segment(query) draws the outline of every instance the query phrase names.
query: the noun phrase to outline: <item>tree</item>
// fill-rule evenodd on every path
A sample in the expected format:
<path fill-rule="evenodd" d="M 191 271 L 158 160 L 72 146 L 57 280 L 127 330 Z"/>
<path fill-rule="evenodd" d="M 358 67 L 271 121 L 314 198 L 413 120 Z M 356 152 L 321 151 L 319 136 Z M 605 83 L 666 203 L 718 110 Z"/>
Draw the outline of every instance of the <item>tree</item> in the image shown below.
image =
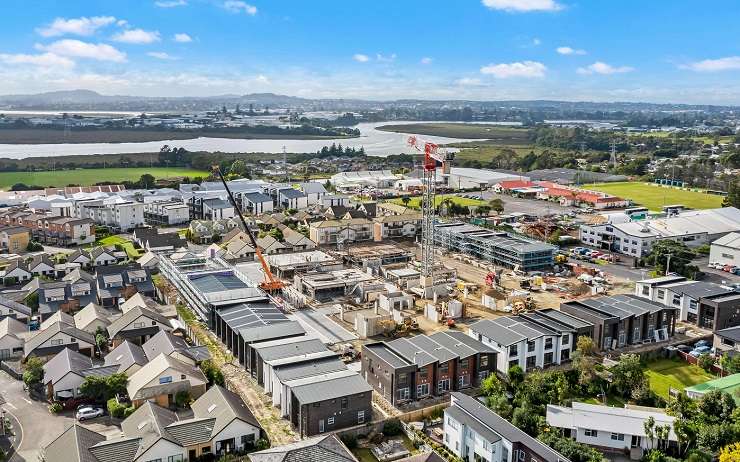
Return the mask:
<path fill-rule="evenodd" d="M 509 367 L 507 375 L 508 379 L 510 386 L 513 390 L 517 390 L 524 380 L 524 372 L 520 365 L 515 365 L 510 367 Z"/>
<path fill-rule="evenodd" d="M 643 366 L 638 355 L 632 354 L 622 354 L 619 361 L 611 370 L 613 377 L 613 385 L 621 396 L 628 397 L 632 394 L 632 391 L 640 387 L 645 383 L 646 379 Z"/>
<path fill-rule="evenodd" d="M 140 178 L 138 183 L 141 188 L 145 189 L 149 189 L 154 187 L 155 183 L 155 178 L 153 175 L 149 174 L 143 174 Z"/>
<path fill-rule="evenodd" d="M 701 354 L 697 359 L 697 365 L 706 371 L 711 371 L 712 367 L 714 364 L 714 359 L 711 355 L 704 353 L 706 354 Z"/>
<path fill-rule="evenodd" d="M 405 207 L 408 207 L 408 205 L 411 199 L 409 196 L 403 196 L 401 199 L 401 201 Z"/>
<path fill-rule="evenodd" d="M 22 377 L 24 382 L 29 388 L 33 386 L 42 382 L 44 375 L 43 363 L 40 358 L 34 356 L 27 360 L 25 370 Z"/>
<path fill-rule="evenodd" d="M 126 392 L 126 387 L 129 379 L 125 373 L 117 373 L 107 377 L 101 376 L 86 376 L 80 387 L 80 393 L 99 403 L 107 402 L 118 394 Z"/>
<path fill-rule="evenodd" d="M 219 368 L 215 366 L 211 360 L 205 360 L 200 363 L 200 368 L 208 380 L 209 386 L 215 385 L 224 386 L 225 382 L 224 376 L 222 372 Z"/>
<path fill-rule="evenodd" d="M 191 396 L 189 390 L 179 390 L 175 395 L 175 403 L 177 407 L 182 408 L 186 407 L 191 401 Z"/>
<path fill-rule="evenodd" d="M 579 374 L 579 382 L 582 386 L 592 382 L 595 376 L 595 369 L 596 359 L 595 355 L 596 349 L 596 345 L 591 337 L 583 336 L 579 336 L 577 340 L 576 349 L 573 355 L 573 364 L 574 368 Z"/>
<path fill-rule="evenodd" d="M 237 176 L 244 177 L 247 175 L 248 171 L 246 163 L 241 159 L 236 159 L 232 164 L 229 169 L 229 173 Z"/>
<path fill-rule="evenodd" d="M 727 393 L 720 390 L 713 390 L 704 394 L 698 402 L 698 411 L 705 422 L 710 423 L 716 423 L 731 422 L 733 413 L 736 407 L 736 404 L 732 396 Z"/>
<path fill-rule="evenodd" d="M 481 386 L 481 392 L 485 395 L 490 397 L 493 396 L 504 394 L 505 390 L 505 386 L 501 381 L 496 374 L 491 374 L 482 381 Z"/>
<path fill-rule="evenodd" d="M 644 431 L 645 435 L 648 440 L 651 450 L 654 446 L 656 433 L 655 432 L 655 418 L 651 416 L 643 422 Z"/>
<path fill-rule="evenodd" d="M 740 373 L 740 354 L 736 354 L 731 356 L 726 353 L 720 358 L 720 364 L 723 370 L 724 370 L 731 374 Z"/>
<path fill-rule="evenodd" d="M 490 200 L 488 204 L 491 208 L 491 209 L 499 214 L 503 213 L 504 209 L 504 204 L 501 198 L 495 198 Z"/>
<path fill-rule="evenodd" d="M 539 435 L 538 439 L 559 453 L 572 462 L 601 462 L 604 456 L 597 450 L 587 445 L 578 442 L 570 438 L 566 438 L 561 436 L 548 427 Z"/>
<path fill-rule="evenodd" d="M 492 210 L 490 206 L 486 205 L 481 205 L 476 208 L 476 214 L 482 216 L 488 216 Z"/>
<path fill-rule="evenodd" d="M 691 278 L 699 271 L 698 267 L 690 264 L 693 259 L 697 257 L 697 253 L 683 243 L 667 239 L 654 242 L 651 252 L 645 259 L 646 263 L 655 267 L 657 273 L 662 274 L 666 273 L 666 269 L 677 274 Z M 668 266 L 670 259 L 670 268 Z"/>
<path fill-rule="evenodd" d="M 740 181 L 736 180 L 729 184 L 728 193 L 723 200 L 722 205 L 724 207 L 733 207 L 740 208 Z"/>

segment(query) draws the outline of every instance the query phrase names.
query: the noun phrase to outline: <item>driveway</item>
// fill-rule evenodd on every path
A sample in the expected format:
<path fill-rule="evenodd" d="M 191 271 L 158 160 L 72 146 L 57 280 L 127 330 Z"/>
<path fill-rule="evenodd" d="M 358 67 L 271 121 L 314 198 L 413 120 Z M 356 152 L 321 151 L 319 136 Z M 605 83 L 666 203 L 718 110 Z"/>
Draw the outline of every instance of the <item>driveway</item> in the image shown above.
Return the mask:
<path fill-rule="evenodd" d="M 66 415 L 51 415 L 48 411 L 46 402 L 32 401 L 24 390 L 22 381 L 13 378 L 3 371 L 0 371 L 0 390 L 6 402 L 2 405 L 2 409 L 18 422 L 20 428 L 16 430 L 16 437 L 21 441 L 18 450 L 10 462 L 36 462 L 41 448 L 47 445 L 66 429 L 74 423 L 74 418 Z M 115 428 L 107 424 L 108 417 L 105 417 L 85 422 L 85 426 L 95 431 L 108 434 L 115 434 Z"/>

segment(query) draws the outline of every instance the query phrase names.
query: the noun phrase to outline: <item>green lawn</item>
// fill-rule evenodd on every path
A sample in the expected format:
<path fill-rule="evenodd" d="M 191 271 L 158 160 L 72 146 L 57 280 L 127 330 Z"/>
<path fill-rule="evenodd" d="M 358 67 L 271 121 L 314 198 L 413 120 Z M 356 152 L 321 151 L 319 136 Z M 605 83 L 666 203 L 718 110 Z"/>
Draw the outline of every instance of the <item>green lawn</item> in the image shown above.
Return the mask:
<path fill-rule="evenodd" d="M 649 380 L 651 389 L 657 394 L 666 400 L 669 396 L 669 387 L 678 390 L 714 379 L 715 377 L 697 366 L 689 364 L 682 360 L 674 359 L 663 359 L 648 363 L 646 374 Z"/>
<path fill-rule="evenodd" d="M 116 235 L 113 235 L 96 241 L 95 246 L 110 246 L 121 245 L 124 251 L 128 254 L 129 258 L 134 259 L 138 258 L 143 254 L 138 250 L 137 250 L 132 242 L 121 237 Z"/>
<path fill-rule="evenodd" d="M 681 204 L 694 209 L 701 209 L 720 208 L 723 200 L 722 196 L 708 194 L 698 191 L 688 191 L 672 187 L 664 187 L 650 183 L 628 182 L 589 184 L 583 186 L 584 188 L 606 192 L 622 198 L 630 199 L 640 205 L 655 211 L 660 211 L 664 205 L 670 205 Z"/>
<path fill-rule="evenodd" d="M 607 395 L 606 405 L 614 407 L 618 407 L 622 408 L 627 403 L 622 397 L 611 395 Z M 586 403 L 591 404 L 604 405 L 601 401 L 595 397 L 591 397 L 582 401 Z"/>
<path fill-rule="evenodd" d="M 147 173 L 152 175 L 156 178 L 162 178 L 186 176 L 191 177 L 200 176 L 204 177 L 209 176 L 208 172 L 185 168 L 152 167 L 154 168 L 117 168 L 64 170 L 32 172 L 0 172 L 0 189 L 9 189 L 13 184 L 21 183 L 46 187 L 62 187 L 72 184 L 87 186 L 100 182 L 108 181 L 112 182 L 137 181 L 142 175 Z"/>
<path fill-rule="evenodd" d="M 450 198 L 455 203 L 462 206 L 475 206 L 486 205 L 485 201 L 462 197 L 452 194 L 440 195 L 436 196 L 435 202 L 438 206 L 445 198 Z M 421 197 L 412 197 L 408 204 L 408 207 L 414 209 L 420 209 Z M 391 199 L 390 202 L 401 205 L 405 205 L 400 197 L 395 199 Z"/>

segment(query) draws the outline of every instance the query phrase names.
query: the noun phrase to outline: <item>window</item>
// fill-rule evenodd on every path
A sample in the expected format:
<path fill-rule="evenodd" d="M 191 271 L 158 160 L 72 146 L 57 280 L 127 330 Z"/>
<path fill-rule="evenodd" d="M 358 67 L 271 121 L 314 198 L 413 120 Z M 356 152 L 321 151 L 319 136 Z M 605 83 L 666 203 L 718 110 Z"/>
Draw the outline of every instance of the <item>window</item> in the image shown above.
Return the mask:
<path fill-rule="evenodd" d="M 544 363 L 545 365 L 549 365 L 553 363 L 553 352 L 549 352 L 544 355 Z"/>
<path fill-rule="evenodd" d="M 672 300 L 672 304 L 676 306 L 680 306 L 681 296 L 678 294 L 674 294 Z"/>
<path fill-rule="evenodd" d="M 527 352 L 534 352 L 535 350 L 535 342 L 533 341 L 528 341 L 527 344 Z"/>
<path fill-rule="evenodd" d="M 611 440 L 618 441 L 624 441 L 625 435 L 620 433 L 611 433 Z"/>
<path fill-rule="evenodd" d="M 526 358 L 526 368 L 528 369 L 536 367 L 536 356 L 530 356 Z"/>
<path fill-rule="evenodd" d="M 649 295 L 650 291 L 650 287 L 647 285 L 643 285 L 642 288 L 642 295 L 647 296 Z"/>
<path fill-rule="evenodd" d="M 172 376 L 167 376 L 165 377 L 160 377 L 159 379 L 159 383 L 162 384 L 170 383 L 174 380 L 172 380 Z"/>
<path fill-rule="evenodd" d="M 408 377 L 408 374 L 406 373 L 401 373 L 399 374 L 398 375 L 398 383 L 401 385 L 405 385 L 407 381 Z"/>
<path fill-rule="evenodd" d="M 179 455 L 168 456 L 167 462 L 183 462 L 183 457 L 181 454 L 177 454 Z"/>
<path fill-rule="evenodd" d="M 463 368 L 467 368 L 469 364 L 469 358 L 465 358 L 460 360 L 460 367 Z"/>
<path fill-rule="evenodd" d="M 665 300 L 666 291 L 663 289 L 658 289 L 657 294 L 657 298 L 660 300 Z"/>
<path fill-rule="evenodd" d="M 640 339 L 640 327 L 635 327 L 633 333 L 633 342 L 638 342 Z"/>
<path fill-rule="evenodd" d="M 419 369 L 418 374 L 422 376 L 426 376 L 428 372 L 426 367 L 423 367 Z"/>
<path fill-rule="evenodd" d="M 458 425 L 457 422 L 448 417 L 447 420 L 447 425 L 453 429 L 458 429 Z"/>
<path fill-rule="evenodd" d="M 442 373 L 447 373 L 449 369 L 449 362 L 445 362 L 445 363 L 440 364 L 439 368 L 439 372 Z"/>
<path fill-rule="evenodd" d="M 443 393 L 450 390 L 450 380 L 448 379 L 443 379 L 438 382 L 438 393 Z"/>
<path fill-rule="evenodd" d="M 598 434 L 597 430 L 587 429 L 585 429 L 584 434 L 585 436 L 590 437 L 594 437 L 594 438 L 598 436 Z"/>
<path fill-rule="evenodd" d="M 570 339 L 570 335 L 568 334 L 561 336 L 561 343 L 563 346 L 568 345 L 569 345 Z"/>
<path fill-rule="evenodd" d="M 410 396 L 410 389 L 407 387 L 403 388 L 398 389 L 398 399 L 401 400 L 408 400 Z"/>
<path fill-rule="evenodd" d="M 327 420 L 327 425 L 333 425 L 334 423 L 334 419 L 335 421 L 334 417 L 329 417 Z"/>
<path fill-rule="evenodd" d="M 133 328 L 143 328 L 145 324 L 144 322 L 136 322 L 132 324 Z"/>
<path fill-rule="evenodd" d="M 517 450 L 517 460 L 521 462 L 523 462 L 525 459 L 526 454 L 525 451 L 521 450 Z"/>
<path fill-rule="evenodd" d="M 466 387 L 470 384 L 469 375 L 460 375 L 458 378 L 458 387 L 461 388 Z"/>
<path fill-rule="evenodd" d="M 363 410 L 357 412 L 357 423 L 360 424 L 364 423 L 365 419 L 365 411 Z"/>
<path fill-rule="evenodd" d="M 341 399 L 341 409 L 347 409 L 348 407 L 348 399 L 349 398 L 345 397 Z"/>
<path fill-rule="evenodd" d="M 514 344 L 516 345 L 511 345 L 509 348 L 509 356 L 517 356 L 518 354 L 518 345 Z"/>
<path fill-rule="evenodd" d="M 551 337 L 547 337 L 545 340 L 545 349 L 551 349 L 553 346 L 553 338 Z"/>
<path fill-rule="evenodd" d="M 519 365 L 519 361 L 517 360 L 513 360 L 509 362 L 509 368 Z"/>
<path fill-rule="evenodd" d="M 489 362 L 489 358 L 488 354 L 482 354 L 480 358 L 480 367 L 488 367 Z"/>
<path fill-rule="evenodd" d="M 429 395 L 429 384 L 419 384 L 421 385 L 417 385 L 417 397 L 421 397 Z"/>
<path fill-rule="evenodd" d="M 63 344 L 63 339 L 52 339 L 50 343 L 51 343 L 52 346 L 61 345 Z"/>

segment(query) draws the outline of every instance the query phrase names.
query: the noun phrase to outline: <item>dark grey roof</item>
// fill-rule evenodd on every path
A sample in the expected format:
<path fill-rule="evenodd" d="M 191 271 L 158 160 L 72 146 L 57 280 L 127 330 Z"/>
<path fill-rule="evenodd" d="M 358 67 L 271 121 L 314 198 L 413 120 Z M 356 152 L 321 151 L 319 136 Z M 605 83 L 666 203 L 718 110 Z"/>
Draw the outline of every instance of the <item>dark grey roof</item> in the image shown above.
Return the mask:
<path fill-rule="evenodd" d="M 211 274 L 197 275 L 190 276 L 190 280 L 193 286 L 194 286 L 203 293 L 209 293 L 246 288 L 249 286 L 236 276 L 232 274 Z"/>
<path fill-rule="evenodd" d="M 130 416 L 121 423 L 121 427 L 126 437 L 139 437 L 141 440 L 137 453 L 137 457 L 144 453 L 154 444 L 162 438 L 175 443 L 178 442 L 165 430 L 167 426 L 178 420 L 177 415 L 173 412 L 163 408 L 155 404 L 150 401 L 146 401 Z"/>
<path fill-rule="evenodd" d="M 102 441 L 89 449 L 89 451 L 94 457 L 94 462 L 133 462 L 135 459 L 141 445 L 142 438 L 135 436 L 133 437 L 124 437 Z"/>
<path fill-rule="evenodd" d="M 461 411 L 465 418 L 461 422 L 467 425 L 472 425 L 475 421 L 477 425 L 482 425 L 486 428 L 495 433 L 498 437 L 514 443 L 520 443 L 529 449 L 548 462 L 569 461 L 567 459 L 552 449 L 513 425 L 475 399 L 460 392 L 452 392 L 453 405 L 449 408 L 445 410 L 446 413 L 455 408 Z"/>
<path fill-rule="evenodd" d="M 527 339 L 527 336 L 520 333 L 514 332 L 500 322 L 493 322 L 499 320 L 500 318 L 493 320 L 484 320 L 478 321 L 470 325 L 470 330 L 480 334 L 503 346 L 508 346 Z"/>
<path fill-rule="evenodd" d="M 443 346 L 449 350 L 455 353 L 457 357 L 461 359 L 469 357 L 479 353 L 478 349 L 471 346 L 463 342 L 452 336 L 448 335 L 448 332 L 438 332 L 429 336 L 433 340 L 437 343 Z M 462 335 L 475 342 L 482 344 L 482 342 L 479 342 L 471 337 L 464 334 Z M 489 351 L 490 347 L 484 347 Z"/>
<path fill-rule="evenodd" d="M 85 377 L 91 376 L 100 377 L 107 377 L 112 375 L 118 373 L 119 367 L 118 365 L 112 365 L 110 366 L 99 366 L 81 370 L 77 372 L 80 376 Z"/>
<path fill-rule="evenodd" d="M 400 338 L 387 343 L 388 346 L 406 359 L 416 364 L 417 366 L 422 367 L 436 362 L 437 358 L 428 353 L 412 343 L 408 339 Z"/>
<path fill-rule="evenodd" d="M 262 344 L 256 344 L 252 346 L 256 350 L 263 361 L 267 361 L 289 357 L 321 352 L 328 350 L 322 341 L 314 338 L 306 338 L 296 337 L 291 339 L 287 339 L 287 343 L 269 346 L 262 346 Z"/>
<path fill-rule="evenodd" d="M 733 290 L 714 283 L 699 281 L 691 283 L 673 287 L 669 289 L 674 292 L 678 292 L 697 300 L 701 298 L 710 298 L 734 292 Z"/>
<path fill-rule="evenodd" d="M 239 334 L 245 343 L 254 343 L 271 340 L 277 338 L 305 335 L 306 331 L 298 321 L 289 321 L 274 323 L 267 325 L 252 326 L 239 329 Z"/>
<path fill-rule="evenodd" d="M 0 307 L 11 310 L 29 317 L 32 315 L 32 310 L 27 306 L 9 299 L 5 296 L 0 295 Z"/>
<path fill-rule="evenodd" d="M 576 329 L 588 328 L 593 326 L 591 323 L 572 315 L 552 308 L 545 309 L 536 311 L 537 314 L 547 318 L 552 319 L 558 322 L 572 327 Z"/>
<path fill-rule="evenodd" d="M 297 386 L 291 389 L 294 397 L 302 404 L 312 403 L 362 393 L 368 393 L 372 392 L 372 386 L 358 374 L 354 374 L 346 376 L 334 378 L 326 381 L 319 381 Z"/>
<path fill-rule="evenodd" d="M 444 412 L 446 417 L 450 417 L 454 420 L 469 427 L 471 429 L 477 434 L 486 439 L 490 443 L 494 443 L 501 440 L 500 435 L 477 419 L 473 419 L 464 411 L 458 407 L 454 406 L 447 407 Z"/>
<path fill-rule="evenodd" d="M 425 351 L 442 363 L 458 358 L 458 354 L 457 354 L 444 346 L 431 339 L 431 338 L 424 335 L 419 335 L 407 338 L 408 341 L 419 348 Z"/>
<path fill-rule="evenodd" d="M 208 199 L 203 199 L 202 203 L 212 209 L 227 209 L 233 207 L 229 201 L 217 198 L 212 198 Z"/>
<path fill-rule="evenodd" d="M 406 367 L 415 364 L 407 360 L 396 352 L 391 349 L 384 343 L 375 343 L 373 344 L 367 344 L 363 346 L 363 349 L 370 351 L 392 367 L 397 368 Z"/>
<path fill-rule="evenodd" d="M 285 197 L 289 199 L 302 198 L 307 196 L 302 192 L 296 189 L 292 188 L 286 188 L 278 190 L 280 191 L 278 192 Z"/>
<path fill-rule="evenodd" d="M 631 315 L 640 315 L 648 313 L 654 313 L 668 309 L 676 309 L 632 295 L 628 295 L 620 294 L 621 295 L 606 296 L 580 300 L 579 303 L 611 316 L 617 316 L 621 319 L 625 319 Z"/>
<path fill-rule="evenodd" d="M 138 306 L 131 309 L 110 324 L 107 328 L 110 338 L 114 338 L 117 334 L 128 326 L 141 316 L 147 317 L 147 318 L 170 327 L 169 319 L 158 313 L 149 309 Z"/>
<path fill-rule="evenodd" d="M 89 450 L 89 448 L 105 440 L 106 436 L 88 429 L 75 422 L 44 448 L 45 460 L 57 462 L 101 462 Z M 41 437 L 38 434 L 36 438 Z"/>
<path fill-rule="evenodd" d="M 259 326 L 264 326 L 276 323 L 288 322 L 288 319 L 283 312 L 279 310 L 277 306 L 269 302 L 261 303 L 244 303 L 231 307 L 220 310 L 218 314 L 221 319 L 233 330 L 238 331 L 244 328 Z"/>
<path fill-rule="evenodd" d="M 145 365 L 148 361 L 147 357 L 143 349 L 139 346 L 125 339 L 122 343 L 110 352 L 104 358 L 106 366 L 115 365 L 119 365 L 119 371 L 126 371 L 132 364 L 137 364 L 141 366 Z"/>
<path fill-rule="evenodd" d="M 347 369 L 346 365 L 336 357 L 328 357 L 316 360 L 312 360 L 303 362 L 279 366 L 272 368 L 275 374 L 281 382 L 286 382 L 290 380 L 298 379 Z"/>
<path fill-rule="evenodd" d="M 168 331 L 161 330 L 143 344 L 142 348 L 148 358 L 154 358 L 160 354 L 169 355 L 175 351 L 196 361 L 200 361 L 208 359 L 211 357 L 207 347 L 191 346 L 181 337 L 175 335 Z"/>
<path fill-rule="evenodd" d="M 192 403 L 191 407 L 196 418 L 214 418 L 216 419 L 213 429 L 213 435 L 216 435 L 235 419 L 239 419 L 258 428 L 262 428 L 256 418 L 243 400 L 236 394 L 218 385 L 214 385 L 204 394 Z"/>
<path fill-rule="evenodd" d="M 55 383 L 64 377 L 67 373 L 80 371 L 92 367 L 92 360 L 88 357 L 81 354 L 69 348 L 64 348 L 51 359 L 43 365 L 44 373 L 44 384 Z"/>
<path fill-rule="evenodd" d="M 719 330 L 715 332 L 715 335 L 719 336 L 719 337 L 728 339 L 736 342 L 740 342 L 740 326 L 737 326 Z"/>
<path fill-rule="evenodd" d="M 189 446 L 206 443 L 210 440 L 216 420 L 215 418 L 194 418 L 175 422 L 166 427 L 166 431 L 183 446 Z"/>
<path fill-rule="evenodd" d="M 87 332 L 83 331 L 65 323 L 57 322 L 27 340 L 24 346 L 24 355 L 28 356 L 38 347 L 54 335 L 60 332 L 93 345 L 96 343 L 93 335 Z"/>
<path fill-rule="evenodd" d="M 528 320 L 534 324 L 543 326 L 562 335 L 562 334 L 575 332 L 575 328 L 554 319 L 549 318 L 536 311 L 529 313 L 524 313 L 520 315 L 523 318 Z"/>
<path fill-rule="evenodd" d="M 335 434 L 325 436 L 320 436 L 303 440 L 296 443 L 284 445 L 249 454 L 250 462 L 313 462 L 317 461 L 324 462 L 357 462 L 357 460 Z"/>
<path fill-rule="evenodd" d="M 266 194 L 261 193 L 257 192 L 249 192 L 242 195 L 250 201 L 250 202 L 255 203 L 271 202 L 273 201 L 272 197 Z"/>

